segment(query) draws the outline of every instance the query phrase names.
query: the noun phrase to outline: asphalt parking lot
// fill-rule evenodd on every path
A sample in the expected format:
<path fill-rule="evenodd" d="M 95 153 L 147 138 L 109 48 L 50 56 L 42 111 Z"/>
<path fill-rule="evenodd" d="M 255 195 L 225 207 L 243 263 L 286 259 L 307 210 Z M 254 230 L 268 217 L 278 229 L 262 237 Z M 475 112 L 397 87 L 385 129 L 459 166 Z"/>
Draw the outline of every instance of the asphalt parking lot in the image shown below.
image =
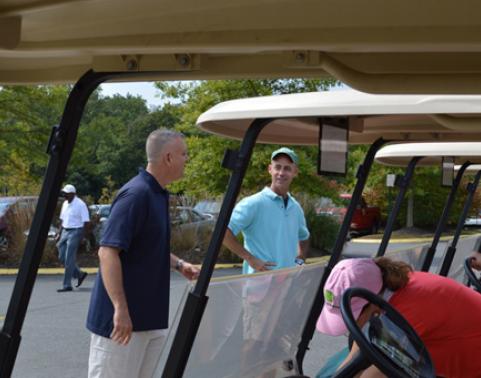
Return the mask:
<path fill-rule="evenodd" d="M 46 378 L 59 377 L 70 378 L 86 377 L 89 345 L 89 334 L 85 327 L 85 322 L 94 275 L 90 274 L 80 289 L 66 293 L 57 293 L 56 289 L 61 285 L 62 275 L 38 275 L 22 331 L 22 340 L 12 376 L 16 378 Z M 346 344 L 344 337 L 336 338 L 323 337 L 316 334 L 311 344 L 312 349 L 306 356 L 304 366 L 306 375 L 314 375 L 326 359 L 333 353 L 333 349 L 337 350 Z M 0 317 L 5 315 L 14 284 L 15 276 L 0 276 Z M 171 319 L 173 317 L 185 287 L 185 280 L 177 274 L 172 274 L 171 287 Z M 224 269 L 216 271 L 215 276 L 239 274 L 241 269 Z M 0 318 L 1 325 L 4 318 Z"/>
<path fill-rule="evenodd" d="M 61 275 L 49 275 L 39 274 L 35 285 L 22 332 L 22 340 L 16 362 L 13 377 L 19 378 L 32 377 L 36 378 L 69 377 L 75 378 L 87 376 L 87 370 L 89 343 L 89 333 L 85 327 L 85 322 L 95 274 L 90 274 L 80 289 L 66 293 L 57 293 L 56 289 L 60 287 L 62 279 Z M 304 362 L 304 373 L 310 376 L 314 376 L 327 359 L 346 344 L 346 339 L 342 337 L 334 338 L 321 335 L 316 332 L 314 336 Z M 15 279 L 14 275 L 0 275 L 0 324 L 2 324 L 12 292 Z M 179 275 L 173 272 L 171 282 L 171 322 L 179 305 L 180 299 L 185 289 L 186 281 Z M 343 254 L 353 256 L 364 256 L 371 255 L 377 248 L 377 243 L 368 243 L 357 242 L 346 244 Z M 215 270 L 214 276 L 240 274 L 240 268 Z M 388 247 L 394 249 L 408 247 L 416 241 L 411 241 L 407 243 L 393 243 Z M 435 260 L 435 266 L 440 263 L 438 256 Z"/>

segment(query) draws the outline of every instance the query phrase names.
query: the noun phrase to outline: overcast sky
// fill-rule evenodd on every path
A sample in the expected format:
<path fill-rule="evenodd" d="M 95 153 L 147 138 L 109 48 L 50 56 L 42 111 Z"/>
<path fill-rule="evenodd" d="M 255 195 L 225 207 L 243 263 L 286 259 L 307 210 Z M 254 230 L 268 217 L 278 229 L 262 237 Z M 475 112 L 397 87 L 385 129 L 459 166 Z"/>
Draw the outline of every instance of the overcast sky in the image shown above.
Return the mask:
<path fill-rule="evenodd" d="M 101 85 L 102 91 L 103 96 L 111 96 L 115 94 L 119 94 L 125 96 L 129 93 L 134 96 L 138 95 L 145 99 L 149 106 L 158 106 L 162 104 L 162 99 L 155 94 L 159 94 L 159 90 L 154 87 L 153 82 L 133 82 L 129 83 L 106 83 Z M 329 89 L 332 91 L 343 90 L 350 88 L 343 84 L 340 86 Z"/>
<path fill-rule="evenodd" d="M 154 87 L 153 82 L 132 82 L 130 83 L 107 83 L 101 84 L 102 92 L 103 96 L 111 96 L 115 94 L 119 94 L 125 96 L 129 93 L 134 96 L 139 95 L 146 100 L 149 106 L 157 106 L 162 104 L 161 98 L 155 96 L 160 92 Z"/>

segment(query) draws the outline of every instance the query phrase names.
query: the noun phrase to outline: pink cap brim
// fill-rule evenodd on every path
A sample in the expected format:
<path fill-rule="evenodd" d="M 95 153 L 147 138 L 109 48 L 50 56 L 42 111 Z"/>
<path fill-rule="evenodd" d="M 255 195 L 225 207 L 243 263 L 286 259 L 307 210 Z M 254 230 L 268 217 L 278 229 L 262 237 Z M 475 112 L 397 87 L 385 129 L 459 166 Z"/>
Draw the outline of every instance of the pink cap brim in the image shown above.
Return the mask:
<path fill-rule="evenodd" d="M 316 326 L 317 330 L 322 333 L 333 336 L 339 336 L 345 334 L 347 331 L 347 327 L 344 322 L 341 312 L 340 308 L 334 307 L 326 303 L 323 307 L 320 317 L 318 319 Z M 359 298 L 354 298 L 351 303 L 352 312 L 355 319 L 358 318 L 364 306 L 367 302 L 366 300 Z"/>

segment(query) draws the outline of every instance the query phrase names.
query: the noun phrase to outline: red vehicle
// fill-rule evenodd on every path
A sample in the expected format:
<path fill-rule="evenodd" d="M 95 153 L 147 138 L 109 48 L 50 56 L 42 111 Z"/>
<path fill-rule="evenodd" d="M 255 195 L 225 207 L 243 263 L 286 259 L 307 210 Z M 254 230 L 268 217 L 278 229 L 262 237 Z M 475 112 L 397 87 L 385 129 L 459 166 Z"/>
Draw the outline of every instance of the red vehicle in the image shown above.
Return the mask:
<path fill-rule="evenodd" d="M 357 207 L 354 212 L 351 224 L 351 231 L 356 233 L 371 234 L 376 234 L 379 228 L 381 219 L 381 213 L 378 207 L 368 205 L 362 196 L 361 202 Z M 330 215 L 338 218 L 339 223 L 341 223 L 347 211 L 347 208 L 351 200 L 351 194 L 344 193 L 339 195 L 342 205 L 337 205 L 331 202 L 331 204 L 327 206 L 323 206 L 318 210 L 318 214 Z"/>

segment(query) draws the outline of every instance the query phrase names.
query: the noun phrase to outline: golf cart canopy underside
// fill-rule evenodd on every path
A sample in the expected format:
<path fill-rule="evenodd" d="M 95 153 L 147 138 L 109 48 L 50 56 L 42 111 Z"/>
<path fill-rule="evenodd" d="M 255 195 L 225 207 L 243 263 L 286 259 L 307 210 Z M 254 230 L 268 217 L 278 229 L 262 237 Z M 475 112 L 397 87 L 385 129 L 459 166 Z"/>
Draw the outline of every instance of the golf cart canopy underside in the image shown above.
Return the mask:
<path fill-rule="evenodd" d="M 210 133 L 241 140 L 254 119 L 274 119 L 262 131 L 257 141 L 263 143 L 270 143 L 304 145 L 318 145 L 320 118 L 325 123 L 344 123 L 349 125 L 349 143 L 371 143 L 382 136 L 386 140 L 409 141 L 481 141 L 481 96 L 440 95 L 373 95 L 350 90 L 341 91 L 308 93 L 260 97 L 222 102 L 201 115 L 197 122 L 198 126 Z"/>
<path fill-rule="evenodd" d="M 150 0 L 3 0 L 0 5 L 0 84 L 10 84 L 75 82 L 82 74 L 91 69 L 97 72 L 144 72 L 143 80 L 156 80 L 299 77 L 312 78 L 334 77 L 360 90 L 376 93 L 481 93 L 481 3 L 471 0 L 447 1 L 427 1 L 407 0 L 400 2 L 346 0 L 334 1 L 288 0 L 273 2 L 269 0 L 194 1 Z M 115 80 L 139 80 L 129 76 Z"/>

